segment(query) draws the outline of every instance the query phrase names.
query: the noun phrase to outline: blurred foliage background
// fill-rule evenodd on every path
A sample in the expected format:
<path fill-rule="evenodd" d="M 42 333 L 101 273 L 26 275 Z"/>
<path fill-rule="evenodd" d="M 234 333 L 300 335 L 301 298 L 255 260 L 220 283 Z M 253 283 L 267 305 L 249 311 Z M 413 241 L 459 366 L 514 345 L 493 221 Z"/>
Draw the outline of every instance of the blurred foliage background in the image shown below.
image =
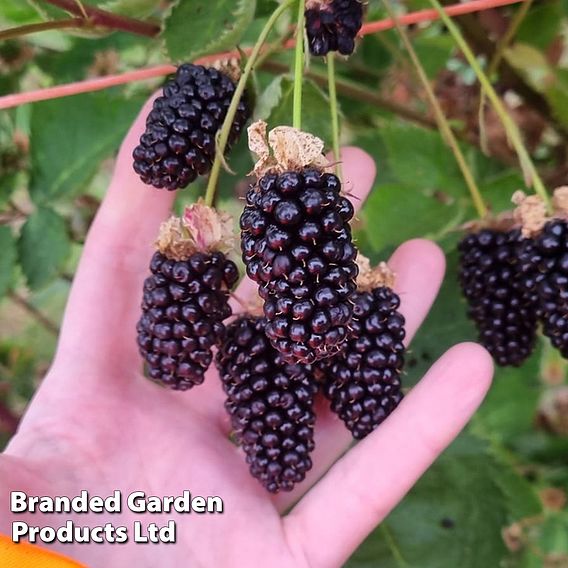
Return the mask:
<path fill-rule="evenodd" d="M 480 567 L 559 568 L 568 566 L 568 389 L 565 363 L 544 343 L 521 369 L 498 369 L 494 386 L 474 421 L 349 562 L 349 567 Z M 157 79 L 0 111 L 0 445 L 4 445 L 50 364 L 62 313 L 86 235 L 109 180 L 118 145 L 145 98 L 162 83 Z M 399 243 L 415 236 L 436 240 L 447 253 L 448 272 L 441 294 L 410 350 L 405 381 L 410 388 L 441 353 L 457 341 L 476 338 L 456 282 L 456 245 L 462 224 L 476 217 L 458 166 L 439 133 L 422 89 L 396 29 L 365 36 L 351 60 L 338 62 L 343 143 L 359 145 L 374 156 L 379 169 L 375 189 L 355 224 L 360 248 L 375 261 L 386 258 Z M 49 30 L 0 41 L 0 96 L 178 61 L 251 44 L 276 4 L 270 0 L 92 0 L 87 4 L 163 26 L 160 38 L 95 28 Z M 526 144 L 549 190 L 566 183 L 568 136 L 568 1 L 562 0 L 533 1 L 519 18 L 520 4 L 454 18 L 484 68 L 493 68 L 491 80 L 522 132 Z M 487 108 L 484 122 L 485 144 L 481 143 L 479 115 L 480 92 L 476 77 L 440 21 L 407 27 L 411 39 L 488 204 L 495 213 L 508 209 L 512 192 L 526 185 L 497 115 Z M 273 125 L 291 123 L 292 88 L 290 52 L 276 49 L 255 74 L 256 114 Z M 324 65 L 312 59 L 305 85 L 304 126 L 330 143 L 330 125 Z M 1 0 L 0 30 L 70 18 L 65 12 L 45 1 Z M 236 175 L 222 174 L 220 205 L 238 215 L 252 162 L 243 140 L 229 158 Z M 403 0 L 394 4 L 400 14 L 431 6 L 427 0 Z M 385 8 L 378 0 L 369 1 L 367 20 L 386 18 Z M 202 184 L 179 193 L 178 206 L 200 195 Z M 290 30 L 285 20 L 277 31 L 283 38 Z"/>

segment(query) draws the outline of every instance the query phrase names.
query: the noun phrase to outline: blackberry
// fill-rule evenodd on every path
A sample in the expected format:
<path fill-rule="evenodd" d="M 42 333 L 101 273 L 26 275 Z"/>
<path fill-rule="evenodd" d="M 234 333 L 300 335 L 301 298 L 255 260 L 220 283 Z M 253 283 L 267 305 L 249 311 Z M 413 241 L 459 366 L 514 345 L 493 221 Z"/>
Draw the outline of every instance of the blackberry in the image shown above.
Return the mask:
<path fill-rule="evenodd" d="M 240 316 L 227 327 L 226 339 L 216 355 L 216 362 L 227 398 L 225 405 L 230 415 L 235 438 L 244 450 L 251 474 L 271 493 L 292 490 L 295 484 L 301 482 L 312 466 L 310 454 L 314 447 L 314 430 L 315 416 L 313 405 L 317 387 L 309 369 L 303 366 L 286 364 L 280 355 L 270 344 L 264 332 L 265 322 L 262 317 Z"/>
<path fill-rule="evenodd" d="M 240 219 L 242 252 L 248 276 L 259 285 L 259 292 L 264 301 L 264 313 L 267 320 L 266 333 L 273 345 L 288 363 L 310 363 L 335 355 L 347 338 L 353 310 L 351 297 L 356 288 L 355 280 L 358 270 L 355 261 L 357 251 L 353 243 L 349 223 L 355 212 L 348 198 L 341 195 L 341 183 L 335 175 L 309 168 L 298 171 L 287 171 L 279 174 L 267 172 L 247 194 L 247 204 Z"/>
<path fill-rule="evenodd" d="M 545 224 L 541 232 L 532 238 L 523 239 L 518 246 L 518 255 L 523 287 L 532 293 L 538 310 L 538 315 L 543 327 L 543 333 L 550 339 L 553 346 L 559 350 L 564 358 L 568 358 L 568 222 L 563 219 L 552 219 Z"/>
<path fill-rule="evenodd" d="M 316 375 L 321 378 L 324 395 L 331 401 L 331 410 L 340 417 L 355 439 L 363 439 L 381 424 L 398 405 L 402 398 L 400 375 L 404 364 L 405 318 L 399 311 L 400 299 L 389 284 L 383 282 L 369 290 L 360 290 L 353 295 L 354 311 L 352 325 L 352 334 L 341 353 L 330 360 L 323 361 L 316 364 Z M 383 272 L 387 268 L 383 264 L 379 269 Z"/>
<path fill-rule="evenodd" d="M 225 329 L 222 321 L 232 314 L 228 301 L 229 291 L 236 283 L 239 277 L 236 265 L 219 250 L 214 250 L 219 244 L 219 236 L 210 237 L 202 217 L 209 209 L 197 204 L 188 208 L 183 219 L 174 217 L 162 225 L 157 250 L 153 255 L 150 265 L 151 274 L 144 282 L 142 306 L 142 315 L 137 325 L 137 342 L 140 352 L 147 364 L 149 377 L 175 390 L 186 390 L 202 383 L 213 357 L 211 348 L 223 340 Z M 214 222 L 218 217 L 213 212 L 207 221 Z M 191 211 L 198 211 L 197 220 L 191 218 Z M 217 225 L 217 229 L 219 235 L 221 225 Z M 201 250 L 195 245 L 201 243 Z"/>
<path fill-rule="evenodd" d="M 133 153 L 133 167 L 144 183 L 160 188 L 171 190 L 185 187 L 194 181 L 198 175 L 205 175 L 210 171 L 215 155 L 216 147 L 215 136 L 223 123 L 235 89 L 235 84 L 227 75 L 215 69 L 191 64 L 184 64 L 179 67 L 174 77 L 165 84 L 162 95 L 154 101 L 153 107 L 146 120 L 146 129 Z M 250 115 L 245 95 L 239 104 L 228 143 L 228 149 L 237 141 Z"/>
<path fill-rule="evenodd" d="M 528 293 L 522 282 L 517 251 L 521 238 L 520 229 L 501 230 L 486 228 L 466 235 L 459 244 L 460 259 L 459 278 L 463 293 L 469 305 L 468 314 L 478 329 L 480 343 L 486 347 L 498 365 L 505 366 L 518 366 L 532 354 L 536 341 L 537 313 L 534 298 Z"/>
<path fill-rule="evenodd" d="M 311 54 L 315 56 L 325 56 L 331 51 L 337 51 L 343 55 L 349 55 L 353 53 L 355 46 L 355 39 L 363 23 L 363 3 L 359 0 L 317 0 L 311 1 L 305 14 L 308 43 Z"/>

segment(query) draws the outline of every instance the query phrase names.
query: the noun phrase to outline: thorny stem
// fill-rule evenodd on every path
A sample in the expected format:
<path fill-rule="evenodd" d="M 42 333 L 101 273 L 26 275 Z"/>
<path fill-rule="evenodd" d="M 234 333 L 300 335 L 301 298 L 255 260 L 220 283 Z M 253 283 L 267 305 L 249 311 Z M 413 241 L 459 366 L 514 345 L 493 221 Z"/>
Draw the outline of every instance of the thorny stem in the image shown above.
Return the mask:
<path fill-rule="evenodd" d="M 330 103 L 330 107 L 332 131 L 332 145 L 335 163 L 336 173 L 338 177 L 342 177 L 340 158 L 339 133 L 339 114 L 336 84 L 335 59 L 335 52 L 329 52 L 327 59 L 328 83 L 328 90 Z"/>
<path fill-rule="evenodd" d="M 268 36 L 274 25 L 281 15 L 292 5 L 295 0 L 287 0 L 276 9 L 270 17 L 262 30 L 252 51 L 247 61 L 245 68 L 240 77 L 234 93 L 217 140 L 216 154 L 207 186 L 205 197 L 205 205 L 212 206 L 214 202 L 217 185 L 221 167 L 224 161 L 224 157 L 225 151 L 239 103 L 244 92 L 249 78 L 253 70 L 263 46 Z"/>
<path fill-rule="evenodd" d="M 533 0 L 525 0 L 517 11 L 505 33 L 499 40 L 496 47 L 495 52 L 487 68 L 487 74 L 490 80 L 497 70 L 503 58 L 505 51 L 512 41 L 533 4 Z M 480 144 L 483 151 L 488 154 L 487 138 L 485 126 L 485 114 L 486 94 L 484 90 L 481 91 L 479 106 L 479 124 Z"/>
<path fill-rule="evenodd" d="M 0 31 L 0 41 L 4 41 L 39 32 L 52 30 L 72 28 L 80 28 L 89 27 L 89 21 L 82 18 L 71 18 L 25 25 Z"/>
<path fill-rule="evenodd" d="M 302 114 L 302 99 L 303 83 L 304 61 L 304 36 L 305 0 L 298 0 L 298 13 L 295 40 L 294 78 L 293 101 L 293 127 L 301 130 Z"/>
<path fill-rule="evenodd" d="M 408 52 L 414 67 L 432 108 L 439 128 L 446 142 L 450 147 L 461 171 L 465 182 L 470 192 L 474 204 L 480 218 L 484 218 L 487 214 L 487 208 L 484 202 L 474 177 L 456 138 L 441 107 L 419 58 L 416 53 L 406 31 L 398 22 L 390 0 L 384 0 L 384 4 L 388 14 L 394 20 L 396 28 Z"/>
<path fill-rule="evenodd" d="M 492 104 L 504 127 L 508 137 L 516 152 L 528 186 L 533 186 L 535 191 L 543 200 L 550 212 L 551 207 L 550 199 L 538 172 L 524 144 L 518 127 L 508 112 L 492 85 L 489 79 L 479 64 L 476 57 L 463 37 L 459 29 L 444 11 L 438 0 L 428 0 L 438 12 L 442 20 L 475 73 L 482 87 Z"/>
<path fill-rule="evenodd" d="M 157 25 L 112 13 L 98 8 L 79 3 L 75 0 L 42 0 L 45 2 L 60 8 L 77 17 L 84 18 L 86 14 L 91 25 L 104 27 L 127 32 L 148 37 L 156 37 L 161 28 Z"/>

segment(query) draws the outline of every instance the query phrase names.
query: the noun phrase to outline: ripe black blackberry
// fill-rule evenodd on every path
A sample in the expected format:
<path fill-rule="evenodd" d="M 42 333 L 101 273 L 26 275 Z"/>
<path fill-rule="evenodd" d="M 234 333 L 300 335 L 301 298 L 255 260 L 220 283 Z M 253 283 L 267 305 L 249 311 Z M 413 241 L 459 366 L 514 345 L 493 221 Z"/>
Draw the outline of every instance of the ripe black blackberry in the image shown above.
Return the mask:
<path fill-rule="evenodd" d="M 551 341 L 552 345 L 560 351 L 563 357 L 568 358 L 568 222 L 564 219 L 556 218 L 548 221 L 539 233 L 531 238 L 523 239 L 518 246 L 518 255 L 523 288 L 532 293 L 538 309 L 538 315 L 543 327 L 543 332 Z"/>
<path fill-rule="evenodd" d="M 355 439 L 363 439 L 381 424 L 398 405 L 402 398 L 400 375 L 404 364 L 405 347 L 403 341 L 405 337 L 405 318 L 399 311 L 400 299 L 392 288 L 393 276 L 383 263 L 373 271 L 366 273 L 372 277 L 364 283 L 363 277 L 359 281 L 361 289 L 353 295 L 354 309 L 351 336 L 340 353 L 332 359 L 317 363 L 316 373 L 322 382 L 324 395 L 331 401 L 331 410 L 340 417 Z"/>
<path fill-rule="evenodd" d="M 247 204 L 241 217 L 241 248 L 248 275 L 259 284 L 259 293 L 265 301 L 264 312 L 267 320 L 266 333 L 273 345 L 288 363 L 311 363 L 335 355 L 347 338 L 353 310 L 351 297 L 356 288 L 355 280 L 358 270 L 355 261 L 357 251 L 353 243 L 349 223 L 354 213 L 353 207 L 348 199 L 341 194 L 341 184 L 337 176 L 312 168 L 308 168 L 298 171 L 286 171 L 282 173 L 265 173 L 247 195 Z"/>
<path fill-rule="evenodd" d="M 243 448 L 251 473 L 271 493 L 292 490 L 295 484 L 301 482 L 313 465 L 309 455 L 314 448 L 314 429 L 315 417 L 313 405 L 317 387 L 308 367 L 286 364 L 270 344 L 264 332 L 265 322 L 263 318 L 245 315 L 238 318 L 227 327 L 226 338 L 216 356 L 216 362 L 227 398 L 225 405 L 229 413 L 236 440 Z"/>
<path fill-rule="evenodd" d="M 317 56 L 325 56 L 331 51 L 337 51 L 343 55 L 349 55 L 353 53 L 355 46 L 355 39 L 363 23 L 363 3 L 359 0 L 313 0 L 308 3 L 308 8 L 305 13 L 306 27 L 309 48 L 312 55 Z"/>
<path fill-rule="evenodd" d="M 197 176 L 207 174 L 211 169 L 216 149 L 215 136 L 223 123 L 235 89 L 234 81 L 216 69 L 185 63 L 179 67 L 174 77 L 165 84 L 162 95 L 154 101 L 153 107 L 146 120 L 146 129 L 133 153 L 134 162 L 133 167 L 144 183 L 160 188 L 171 190 L 185 187 L 195 180 Z M 227 150 L 237 141 L 250 115 L 245 94 L 239 104 L 228 142 Z"/>
<path fill-rule="evenodd" d="M 520 229 L 501 230 L 485 227 L 477 232 L 470 233 L 463 238 L 458 247 L 460 254 L 459 279 L 463 293 L 469 305 L 468 314 L 478 329 L 480 343 L 486 347 L 498 365 L 505 366 L 519 366 L 533 351 L 536 339 L 537 315 L 534 299 L 527 291 L 520 278 L 518 256 L 517 251 L 521 237 Z"/>
<path fill-rule="evenodd" d="M 203 246 L 201 251 L 196 246 L 196 242 L 207 243 L 207 236 L 200 235 L 193 240 L 187 228 L 179 218 L 173 218 L 163 225 L 158 245 L 150 264 L 151 275 L 145 280 L 142 304 L 142 315 L 137 325 L 137 341 L 140 352 L 146 361 L 149 377 L 175 390 L 186 390 L 203 382 L 205 373 L 212 360 L 211 348 L 222 341 L 225 329 L 223 320 L 232 314 L 228 301 L 228 292 L 235 284 L 239 278 L 237 266 L 221 252 L 213 247 Z"/>

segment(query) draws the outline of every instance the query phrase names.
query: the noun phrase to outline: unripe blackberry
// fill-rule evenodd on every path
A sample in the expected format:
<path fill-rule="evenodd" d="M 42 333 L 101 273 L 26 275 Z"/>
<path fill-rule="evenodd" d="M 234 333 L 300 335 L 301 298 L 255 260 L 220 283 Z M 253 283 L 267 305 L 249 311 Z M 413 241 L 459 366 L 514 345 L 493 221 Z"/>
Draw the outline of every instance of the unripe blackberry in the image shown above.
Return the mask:
<path fill-rule="evenodd" d="M 552 345 L 560 351 L 563 357 L 568 358 L 568 222 L 564 219 L 552 219 L 547 222 L 539 233 L 531 238 L 523 239 L 518 248 L 518 255 L 523 287 L 533 295 L 538 309 L 538 315 L 543 327 L 543 332 L 551 341 Z"/>
<path fill-rule="evenodd" d="M 340 417 L 355 439 L 362 439 L 379 426 L 399 404 L 403 396 L 401 390 L 401 374 L 404 363 L 405 347 L 403 341 L 405 337 L 405 318 L 399 311 L 400 299 L 392 288 L 393 280 L 392 273 L 382 264 L 374 270 L 373 281 L 363 284 L 363 279 L 359 280 L 361 289 L 353 295 L 354 309 L 352 332 L 341 353 L 330 360 L 322 361 L 316 364 L 316 374 L 322 383 L 324 395 L 331 401 L 331 410 Z"/>
<path fill-rule="evenodd" d="M 363 23 L 363 3 L 359 0 L 311 0 L 305 13 L 306 25 L 306 32 L 308 39 L 308 43 L 311 54 L 315 56 L 325 56 L 331 51 L 337 51 L 343 55 L 349 55 L 353 53 L 355 46 L 355 39 Z"/>
<path fill-rule="evenodd" d="M 265 173 L 247 195 L 247 204 L 240 219 L 242 252 L 248 275 L 259 284 L 259 293 L 265 301 L 264 312 L 267 320 L 266 333 L 273 345 L 289 363 L 310 363 L 335 355 L 347 338 L 353 310 L 351 297 L 356 288 L 355 280 L 358 271 L 355 261 L 357 251 L 353 243 L 349 223 L 354 213 L 353 207 L 348 199 L 341 194 L 341 183 L 335 175 L 311 167 L 297 171 L 286 171 L 282 173 Z"/>
<path fill-rule="evenodd" d="M 519 366 L 533 351 L 536 339 L 537 318 L 536 307 L 533 299 L 524 286 L 519 275 L 519 264 L 517 252 L 521 236 L 520 229 L 501 230 L 485 227 L 477 232 L 470 233 L 463 238 L 458 247 L 460 254 L 459 279 L 463 293 L 469 305 L 468 314 L 478 329 L 480 343 L 486 347 L 498 365 Z"/>
<path fill-rule="evenodd" d="M 179 67 L 174 77 L 165 84 L 162 95 L 154 100 L 153 107 L 146 120 L 146 129 L 133 153 L 135 171 L 146 184 L 170 190 L 186 187 L 200 175 L 205 175 L 211 170 L 216 148 L 215 136 L 223 123 L 235 89 L 233 80 L 216 69 L 185 63 Z M 239 104 L 228 142 L 227 150 L 237 141 L 250 115 L 245 94 Z"/>
<path fill-rule="evenodd" d="M 291 491 L 296 483 L 301 482 L 312 466 L 310 454 L 314 447 L 314 430 L 315 416 L 313 405 L 317 387 L 309 369 L 304 366 L 286 364 L 278 352 L 270 344 L 264 332 L 265 322 L 262 317 L 242 316 L 227 326 L 226 338 L 216 356 L 216 362 L 227 398 L 225 405 L 230 415 L 235 438 L 244 450 L 251 474 L 270 492 Z"/>
<path fill-rule="evenodd" d="M 203 382 L 204 375 L 212 360 L 212 348 L 223 340 L 225 328 L 222 322 L 232 314 L 228 301 L 230 289 L 235 285 L 239 277 L 236 265 L 219 250 L 214 250 L 219 242 L 210 240 L 198 224 L 191 223 L 191 210 L 202 216 L 205 208 L 197 204 L 187 208 L 184 219 L 174 218 L 163 224 L 158 242 L 158 250 L 154 253 L 150 265 L 151 275 L 145 279 L 142 304 L 142 315 L 137 325 L 137 341 L 140 352 L 147 364 L 149 377 L 175 390 L 186 390 Z"/>

